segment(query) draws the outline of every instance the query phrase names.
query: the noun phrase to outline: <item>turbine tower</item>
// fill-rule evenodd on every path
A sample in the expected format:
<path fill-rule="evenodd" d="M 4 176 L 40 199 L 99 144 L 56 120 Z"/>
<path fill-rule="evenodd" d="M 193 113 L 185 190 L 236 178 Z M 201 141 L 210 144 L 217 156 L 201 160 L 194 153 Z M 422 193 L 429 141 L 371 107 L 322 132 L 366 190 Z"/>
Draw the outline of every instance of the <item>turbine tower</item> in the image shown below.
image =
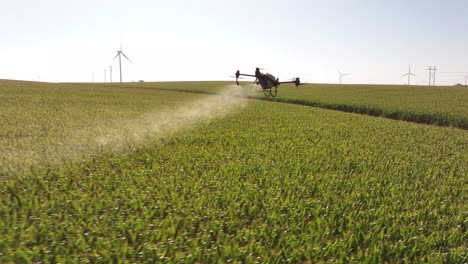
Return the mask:
<path fill-rule="evenodd" d="M 117 51 L 117 55 L 114 58 L 114 59 L 118 57 L 119 57 L 119 62 L 120 78 L 120 83 L 122 83 L 122 71 L 121 60 L 121 56 L 124 56 L 129 62 L 134 63 L 123 53 L 122 49 L 122 45 L 120 48 L 121 49 Z"/>
<path fill-rule="evenodd" d="M 343 76 L 350 75 L 348 74 L 344 74 L 339 71 L 338 71 L 340 76 L 339 77 L 339 81 L 341 85 L 342 83 Z"/>
<path fill-rule="evenodd" d="M 110 74 L 109 72 L 110 76 L 110 83 L 112 83 L 112 66 L 109 66 L 110 70 Z"/>
<path fill-rule="evenodd" d="M 429 66 L 428 70 L 429 72 L 429 86 L 431 86 L 432 73 L 433 69 L 432 66 Z"/>
<path fill-rule="evenodd" d="M 410 85 L 410 77 L 412 76 L 416 76 L 412 73 L 411 72 L 410 65 L 409 68 L 408 73 L 405 74 L 400 77 L 408 76 L 408 85 Z"/>

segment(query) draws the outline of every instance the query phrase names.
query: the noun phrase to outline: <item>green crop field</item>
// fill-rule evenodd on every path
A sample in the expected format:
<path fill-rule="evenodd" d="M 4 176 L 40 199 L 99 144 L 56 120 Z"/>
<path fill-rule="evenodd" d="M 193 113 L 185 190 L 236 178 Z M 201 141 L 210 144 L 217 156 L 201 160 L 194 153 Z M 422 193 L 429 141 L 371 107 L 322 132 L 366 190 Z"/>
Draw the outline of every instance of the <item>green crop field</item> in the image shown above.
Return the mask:
<path fill-rule="evenodd" d="M 322 84 L 305 84 L 296 88 L 291 83 L 279 86 L 277 98 L 265 98 L 262 93 L 249 93 L 252 83 L 242 83 L 243 96 L 257 97 L 263 99 L 315 106 L 323 108 L 386 117 L 393 119 L 410 121 L 420 123 L 459 127 L 468 130 L 468 87 L 437 87 L 415 86 L 367 85 L 344 85 Z M 194 82 L 176 83 L 136 83 L 126 84 L 127 86 L 189 91 L 215 93 L 226 87 L 233 87 L 232 83 L 223 82 L 199 83 Z"/>
<path fill-rule="evenodd" d="M 410 262 L 464 263 L 468 260 L 468 130 L 451 127 L 419 124 L 300 105 L 241 98 L 247 93 L 236 91 L 226 83 L 125 84 L 124 87 L 86 84 L 54 84 L 8 81 L 0 82 L 0 262 L 61 262 L 110 262 L 114 263 L 141 262 L 222 263 L 265 262 L 269 263 L 328 262 L 356 263 Z M 437 109 L 422 103 L 409 106 L 391 99 L 407 92 L 395 88 L 393 97 L 382 97 L 373 104 L 383 110 L 397 108 L 400 112 L 445 113 L 442 117 L 449 118 L 448 104 L 461 110 L 454 111 L 455 119 L 468 117 L 458 96 L 447 96 Z M 340 93 L 340 87 L 322 90 L 311 86 L 303 100 L 323 100 L 328 104 L 366 104 L 375 99 L 349 98 L 360 93 L 358 86 L 353 91 Z M 281 98 L 295 98 L 301 91 L 280 92 Z M 171 90 L 216 91 L 218 95 L 173 91 Z M 381 95 L 390 92 L 382 87 Z"/>

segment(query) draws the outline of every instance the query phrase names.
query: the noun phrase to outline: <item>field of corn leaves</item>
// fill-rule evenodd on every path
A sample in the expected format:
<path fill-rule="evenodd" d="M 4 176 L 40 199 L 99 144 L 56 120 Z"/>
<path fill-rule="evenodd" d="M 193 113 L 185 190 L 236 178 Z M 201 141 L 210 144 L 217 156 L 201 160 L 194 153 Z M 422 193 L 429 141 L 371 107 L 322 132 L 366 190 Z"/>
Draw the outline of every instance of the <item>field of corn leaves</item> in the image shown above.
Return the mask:
<path fill-rule="evenodd" d="M 0 181 L 0 262 L 260 262 L 432 262 L 463 263 L 468 261 L 468 132 L 461 129 L 423 125 L 297 105 L 246 99 L 230 95 L 213 95 L 131 88 L 97 87 L 85 84 L 49 84 L 4 82 L 0 86 Z"/>
<path fill-rule="evenodd" d="M 291 84 L 283 84 L 278 87 L 278 95 L 274 98 L 265 98 L 263 92 L 257 93 L 248 91 L 262 90 L 257 86 L 245 82 L 237 89 L 244 90 L 243 96 L 247 96 L 267 100 L 313 106 L 328 109 L 369 115 L 426 124 L 431 124 L 468 129 L 468 87 L 444 87 L 380 85 L 347 85 L 325 84 L 304 84 L 296 88 Z M 169 82 L 167 83 L 130 83 L 125 86 L 159 89 L 190 91 L 202 93 L 216 93 L 229 82 Z"/>

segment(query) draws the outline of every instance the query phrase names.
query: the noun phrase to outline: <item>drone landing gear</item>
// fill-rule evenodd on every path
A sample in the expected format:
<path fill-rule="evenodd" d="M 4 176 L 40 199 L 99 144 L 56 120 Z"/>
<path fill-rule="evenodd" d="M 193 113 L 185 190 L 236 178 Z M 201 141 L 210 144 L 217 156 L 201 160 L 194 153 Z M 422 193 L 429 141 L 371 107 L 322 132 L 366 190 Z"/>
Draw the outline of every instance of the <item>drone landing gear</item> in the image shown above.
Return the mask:
<path fill-rule="evenodd" d="M 272 87 L 267 89 L 264 89 L 264 95 L 268 97 L 270 96 L 272 97 L 276 97 L 277 93 L 277 87 L 275 86 Z"/>
<path fill-rule="evenodd" d="M 265 96 L 270 97 L 276 97 L 277 93 L 277 86 L 274 86 L 270 88 L 265 89 L 258 85 L 258 82 L 254 81 L 250 87 L 250 92 L 252 93 L 256 92 L 257 93 L 261 93 L 263 92 Z"/>
<path fill-rule="evenodd" d="M 276 97 L 277 93 L 277 87 L 275 86 L 271 88 L 270 91 L 270 96 L 275 97 Z"/>

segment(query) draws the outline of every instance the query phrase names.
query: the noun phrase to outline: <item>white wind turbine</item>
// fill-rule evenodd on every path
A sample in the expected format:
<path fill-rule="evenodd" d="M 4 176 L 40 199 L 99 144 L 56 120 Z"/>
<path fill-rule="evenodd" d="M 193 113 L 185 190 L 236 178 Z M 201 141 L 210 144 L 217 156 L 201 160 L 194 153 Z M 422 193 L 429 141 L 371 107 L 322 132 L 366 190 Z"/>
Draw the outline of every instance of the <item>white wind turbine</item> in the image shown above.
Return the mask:
<path fill-rule="evenodd" d="M 122 45 L 121 44 L 120 50 L 117 51 L 117 54 L 114 58 L 114 59 L 118 57 L 119 57 L 119 62 L 120 78 L 120 83 L 122 83 L 122 71 L 121 60 L 121 56 L 124 56 L 129 62 L 134 63 L 123 53 L 122 49 Z"/>
<path fill-rule="evenodd" d="M 409 69 L 407 73 L 401 76 L 401 77 L 408 76 L 408 85 L 410 85 L 410 78 L 411 76 L 415 76 L 412 72 L 411 74 L 411 70 L 409 65 Z"/>
<path fill-rule="evenodd" d="M 339 83 L 342 84 L 343 76 L 349 75 L 350 74 L 341 73 L 339 70 L 338 72 L 340 76 L 339 77 Z"/>

